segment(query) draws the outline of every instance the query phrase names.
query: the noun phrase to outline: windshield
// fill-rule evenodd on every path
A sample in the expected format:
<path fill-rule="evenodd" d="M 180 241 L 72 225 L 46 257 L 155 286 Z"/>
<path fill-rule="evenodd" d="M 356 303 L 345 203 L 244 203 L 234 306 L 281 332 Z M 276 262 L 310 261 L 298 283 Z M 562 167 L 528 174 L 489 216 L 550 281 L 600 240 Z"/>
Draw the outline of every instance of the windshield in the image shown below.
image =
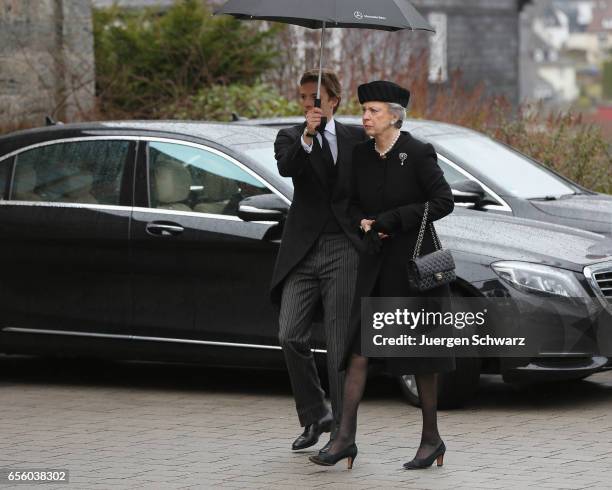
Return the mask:
<path fill-rule="evenodd" d="M 463 134 L 438 136 L 429 139 L 440 152 L 445 154 L 459 165 L 467 170 L 474 170 L 485 176 L 502 190 L 500 194 L 526 199 L 538 199 L 556 197 L 576 193 L 577 189 L 572 187 L 564 181 L 524 156 L 497 142 L 485 136 L 475 135 L 467 136 Z"/>

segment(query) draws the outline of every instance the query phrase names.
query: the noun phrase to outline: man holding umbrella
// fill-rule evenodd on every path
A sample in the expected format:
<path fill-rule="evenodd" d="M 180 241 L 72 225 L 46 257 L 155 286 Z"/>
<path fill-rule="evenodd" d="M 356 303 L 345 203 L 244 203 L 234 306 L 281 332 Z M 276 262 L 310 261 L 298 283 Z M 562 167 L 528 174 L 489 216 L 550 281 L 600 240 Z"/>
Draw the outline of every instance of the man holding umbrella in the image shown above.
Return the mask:
<path fill-rule="evenodd" d="M 346 338 L 358 262 L 357 248 L 361 245 L 358 230 L 351 226 L 348 214 L 348 186 L 350 182 L 352 148 L 366 137 L 362 129 L 345 126 L 333 119 L 341 100 L 341 88 L 337 77 L 332 71 L 323 71 L 321 78 L 321 107 L 315 107 L 319 71 L 314 70 L 303 75 L 299 85 L 300 100 L 306 119 L 305 123 L 279 131 L 275 144 L 275 152 L 280 175 L 294 179 L 294 197 L 286 223 L 272 282 L 273 299 L 280 300 L 279 339 L 284 352 L 290 376 L 299 419 L 305 430 L 292 444 L 294 451 L 315 445 L 323 432 L 333 431 L 339 421 L 344 376 L 338 372 L 339 350 Z M 311 325 L 317 309 L 322 302 L 323 320 L 327 345 L 327 366 L 333 417 L 326 405 L 310 344 Z"/>

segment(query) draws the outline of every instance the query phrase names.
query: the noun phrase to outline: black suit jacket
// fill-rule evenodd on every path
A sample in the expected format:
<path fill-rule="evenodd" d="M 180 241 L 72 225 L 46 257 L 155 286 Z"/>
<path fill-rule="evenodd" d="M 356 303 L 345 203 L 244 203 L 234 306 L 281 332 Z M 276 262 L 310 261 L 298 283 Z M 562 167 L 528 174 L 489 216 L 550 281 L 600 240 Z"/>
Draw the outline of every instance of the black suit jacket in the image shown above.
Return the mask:
<path fill-rule="evenodd" d="M 331 198 L 331 208 L 339 224 L 356 248 L 360 249 L 361 243 L 357 228 L 351 224 L 348 212 L 353 147 L 367 139 L 363 129 L 343 125 L 336 121 L 336 135 L 338 146 L 337 170 L 338 174 L 337 183 L 334 189 L 329 189 L 326 168 L 321 148 L 317 141 L 313 144 L 313 150 L 309 155 L 302 147 L 301 139 L 306 123 L 280 130 L 275 141 L 275 155 L 280 175 L 292 178 L 294 186 L 293 201 L 284 228 L 282 240 L 273 275 L 271 287 L 272 302 L 280 303 L 283 282 L 289 273 L 304 257 L 319 236 L 326 222 L 320 218 L 328 215 L 329 193 L 333 191 Z"/>

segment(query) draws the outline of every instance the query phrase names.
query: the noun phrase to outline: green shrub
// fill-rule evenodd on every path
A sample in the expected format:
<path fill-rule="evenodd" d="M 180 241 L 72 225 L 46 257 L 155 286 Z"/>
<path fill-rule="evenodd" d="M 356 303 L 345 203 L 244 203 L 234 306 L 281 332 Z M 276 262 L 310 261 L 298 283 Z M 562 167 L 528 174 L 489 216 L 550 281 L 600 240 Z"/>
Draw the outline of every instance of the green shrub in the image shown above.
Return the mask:
<path fill-rule="evenodd" d="M 159 112 L 158 117 L 163 118 L 201 120 L 229 121 L 233 112 L 249 119 L 255 118 L 289 116 L 302 114 L 301 108 L 297 102 L 287 100 L 280 96 L 276 90 L 265 84 L 258 84 L 251 86 L 240 84 L 235 84 L 227 86 L 215 85 L 201 90 L 195 95 L 187 97 L 166 107 Z"/>
<path fill-rule="evenodd" d="M 280 26 L 262 30 L 261 23 L 240 22 L 228 16 L 213 17 L 204 3 L 194 0 L 181 0 L 164 12 L 155 9 L 131 10 L 116 7 L 94 11 L 94 29 L 97 91 L 102 111 L 108 114 L 119 115 L 125 113 L 139 117 L 150 116 L 163 104 L 197 93 L 202 87 L 222 83 L 255 83 L 263 73 L 272 66 L 277 55 L 273 40 Z"/>

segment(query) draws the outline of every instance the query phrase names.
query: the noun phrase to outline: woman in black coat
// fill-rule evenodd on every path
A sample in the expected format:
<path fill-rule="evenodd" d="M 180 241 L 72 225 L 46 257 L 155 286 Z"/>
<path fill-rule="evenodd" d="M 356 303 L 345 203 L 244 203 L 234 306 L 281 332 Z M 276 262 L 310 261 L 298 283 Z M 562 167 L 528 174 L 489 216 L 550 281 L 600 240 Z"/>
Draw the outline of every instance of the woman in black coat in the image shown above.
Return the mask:
<path fill-rule="evenodd" d="M 427 201 L 429 205 L 428 222 L 437 220 L 451 213 L 454 207 L 452 192 L 437 162 L 437 157 L 433 146 L 414 139 L 410 134 L 400 131 L 410 96 L 408 91 L 391 82 L 379 81 L 359 86 L 359 99 L 363 109 L 363 121 L 365 132 L 373 139 L 354 147 L 350 213 L 353 226 L 362 228 L 367 251 L 361 254 L 348 344 L 344 347 L 342 369 L 347 369 L 340 429 L 329 451 L 310 458 L 314 463 L 330 466 L 347 457 L 350 469 L 357 452 L 355 441 L 357 411 L 366 383 L 368 359 L 360 353 L 361 297 L 415 297 L 408 284 L 406 264 L 412 258 Z M 422 409 L 423 423 L 421 443 L 414 459 L 403 466 L 407 469 L 428 468 L 437 458 L 438 466 L 442 465 L 445 447 L 437 429 L 437 373 L 455 370 L 454 358 L 386 358 L 387 366 L 396 375 L 415 374 Z M 441 286 L 422 294 L 423 298 L 450 297 L 449 286 Z M 420 254 L 426 254 L 436 250 L 431 233 L 425 233 Z M 433 300 L 429 299 L 428 304 L 430 312 Z"/>

